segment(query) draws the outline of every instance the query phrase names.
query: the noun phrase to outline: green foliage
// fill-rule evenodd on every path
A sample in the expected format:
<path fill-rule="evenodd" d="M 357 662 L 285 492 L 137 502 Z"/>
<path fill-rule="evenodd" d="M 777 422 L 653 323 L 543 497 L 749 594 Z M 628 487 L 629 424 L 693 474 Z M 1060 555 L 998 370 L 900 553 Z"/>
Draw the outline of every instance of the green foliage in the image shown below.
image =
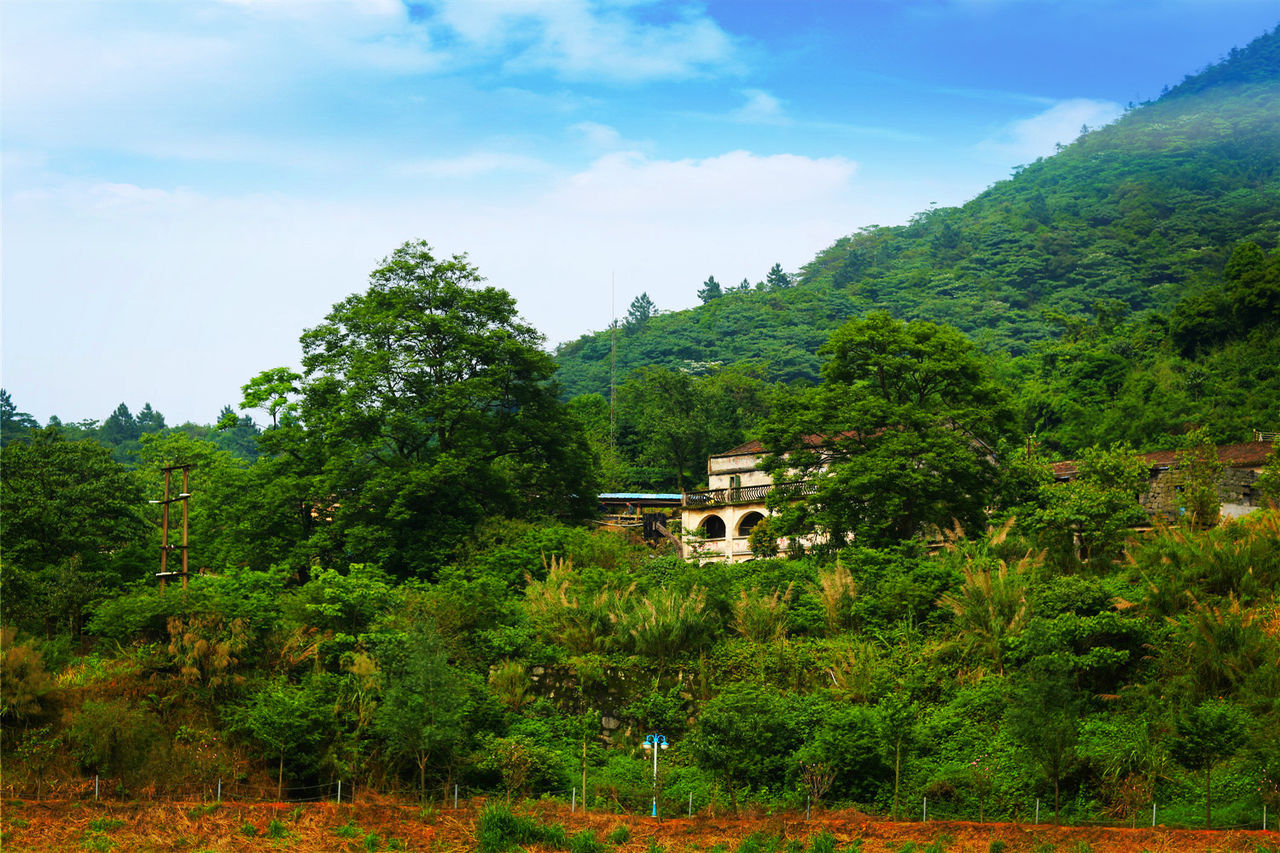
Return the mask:
<path fill-rule="evenodd" d="M 1185 768 L 1203 771 L 1205 776 L 1205 828 L 1212 826 L 1212 770 L 1217 763 L 1233 755 L 1245 740 L 1245 714 L 1233 703 L 1218 701 L 1203 702 L 1187 709 L 1176 719 L 1176 733 L 1172 753 L 1174 759 Z"/>
<path fill-rule="evenodd" d="M 42 699 L 53 687 L 53 682 L 45 669 L 43 656 L 33 639 L 17 642 L 17 629 L 13 627 L 0 627 L 0 684 L 4 685 L 0 693 L 0 718 L 21 719 L 38 714 L 41 709 Z"/>
<path fill-rule="evenodd" d="M 476 837 L 478 853 L 503 853 L 517 846 L 542 845 L 562 849 L 566 847 L 565 832 L 559 825 L 546 826 L 532 819 L 514 814 L 507 805 L 495 803 L 488 803 L 477 822 Z"/>
<path fill-rule="evenodd" d="M 703 707 L 698 718 L 698 725 L 690 740 L 692 752 L 701 767 L 720 776 L 730 794 L 735 810 L 740 789 L 746 784 L 780 787 L 784 780 L 789 757 L 802 741 L 801 720 L 796 712 L 800 709 L 794 699 L 775 691 L 748 685 L 729 685 Z"/>
<path fill-rule="evenodd" d="M 1054 452 L 1072 455 L 1085 447 L 1124 439 L 1137 446 L 1157 445 L 1192 423 L 1208 424 L 1216 440 L 1245 440 L 1260 412 L 1276 412 L 1280 381 L 1274 370 L 1280 298 L 1280 127 L 1274 120 L 1280 95 L 1273 57 L 1280 39 L 1273 31 L 1153 103 L 1143 104 L 1105 128 L 1088 133 L 1056 155 L 1029 164 L 960 208 L 929 210 L 902 227 L 871 227 L 837 240 L 802 269 L 794 288 L 732 288 L 694 309 L 656 316 L 618 347 L 619 376 L 641 367 L 685 368 L 760 360 L 770 381 L 815 383 L 819 378 L 818 348 L 840 324 L 873 310 L 954 325 L 990 352 L 1013 355 L 1006 378 L 1020 385 L 1026 428 Z M 559 347 L 560 377 L 570 394 L 608 392 L 609 336 L 597 332 Z"/>
<path fill-rule="evenodd" d="M 139 779 L 145 766 L 162 744 L 159 720 L 148 710 L 117 699 L 86 701 L 67 727 L 67 738 L 73 755 L 84 770 L 105 776 L 119 778 L 126 788 L 132 787 Z"/>
<path fill-rule="evenodd" d="M 388 683 L 374 718 L 374 729 L 382 738 L 392 759 L 412 761 L 418 772 L 419 794 L 425 797 L 427 770 L 433 765 L 447 765 L 460 738 L 468 693 L 467 683 L 458 671 L 449 664 L 439 637 L 431 625 L 418 623 L 394 642 L 385 644 L 378 654 Z"/>
<path fill-rule="evenodd" d="M 603 853 L 606 849 L 605 845 L 599 841 L 591 830 L 584 829 L 569 838 L 568 849 L 571 853 Z"/>
<path fill-rule="evenodd" d="M 0 465 L 4 473 L 4 487 L 0 494 L 0 538 L 5 542 L 5 569 L 3 573 L 3 621 L 7 624 L 43 627 L 46 621 L 65 626 L 71 634 L 78 636 L 86 611 L 97 601 L 118 591 L 124 581 L 140 574 L 129 546 L 141 541 L 145 527 L 139 511 L 141 493 L 137 479 L 112 459 L 108 450 L 92 441 L 67 441 L 52 426 L 32 435 L 28 441 L 11 442 L 0 451 Z"/>
<path fill-rule="evenodd" d="M 1069 482 L 1045 484 L 1040 491 L 1040 506 L 1028 520 L 1028 526 L 1047 548 L 1050 558 L 1061 567 L 1079 563 L 1097 570 L 1104 569 L 1118 559 L 1131 528 L 1145 521 L 1146 515 L 1137 498 L 1145 491 L 1148 478 L 1147 464 L 1125 445 L 1114 445 L 1108 450 L 1092 448 L 1082 452 L 1075 475 Z"/>
<path fill-rule="evenodd" d="M 582 433 L 547 383 L 554 367 L 534 330 L 518 320 L 514 300 L 498 288 L 479 288 L 479 275 L 462 255 L 439 261 L 426 243 L 405 243 L 371 273 L 369 290 L 338 303 L 320 325 L 302 334 L 303 377 L 264 377 L 247 387 L 245 405 L 268 403 L 281 415 L 279 425 L 263 435 L 264 448 L 283 463 L 302 460 L 298 485 L 311 493 L 313 516 L 325 522 L 315 527 L 310 544 L 322 552 L 380 565 L 397 577 L 432 573 L 475 524 L 490 516 L 584 515 L 592 494 Z M 281 394 L 291 402 L 276 405 Z"/>
<path fill-rule="evenodd" d="M 817 535 L 825 548 L 842 547 L 853 538 L 876 547 L 949 526 L 956 520 L 966 527 L 980 522 L 998 476 L 991 452 L 1011 426 L 1008 395 L 992 380 L 973 347 L 954 330 L 923 321 L 903 323 L 881 312 L 837 329 L 823 352 L 831 357 L 823 368 L 824 384 L 777 414 L 763 432 L 771 454 L 764 463 L 777 482 L 800 479 L 812 481 L 812 495 L 798 504 L 782 489 L 768 495 L 782 533 L 790 536 Z"/>
<path fill-rule="evenodd" d="M 619 845 L 627 843 L 631 837 L 630 831 L 627 826 L 620 824 L 612 829 L 605 838 L 608 842 L 615 845 Z"/>

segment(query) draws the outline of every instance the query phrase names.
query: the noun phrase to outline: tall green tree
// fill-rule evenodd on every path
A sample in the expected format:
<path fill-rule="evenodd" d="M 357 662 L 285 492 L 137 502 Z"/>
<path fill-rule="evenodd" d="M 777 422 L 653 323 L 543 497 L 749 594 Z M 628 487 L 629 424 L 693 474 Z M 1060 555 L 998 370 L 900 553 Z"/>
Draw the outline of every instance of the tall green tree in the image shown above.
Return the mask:
<path fill-rule="evenodd" d="M 38 422 L 28 413 L 18 411 L 9 393 L 5 389 L 0 389 L 0 447 L 14 440 L 27 438 L 31 430 L 39 427 Z"/>
<path fill-rule="evenodd" d="M 467 698 L 467 684 L 461 673 L 450 665 L 441 640 L 433 625 L 420 622 L 382 648 L 380 655 L 385 681 L 383 696 L 374 718 L 374 730 L 384 741 L 388 752 L 395 760 L 410 760 L 417 770 L 420 796 L 425 796 L 428 767 L 448 767 L 452 754 L 462 737 Z"/>
<path fill-rule="evenodd" d="M 1055 822 L 1059 817 L 1061 782 L 1077 761 L 1077 747 L 1083 704 L 1070 679 L 1070 675 L 1054 660 L 1045 660 L 1025 669 L 1011 686 L 1006 718 L 1012 734 L 1043 773 L 1053 790 Z"/>
<path fill-rule="evenodd" d="M 721 285 L 713 275 L 708 277 L 701 287 L 697 292 L 697 296 L 704 304 L 722 296 L 723 292 Z"/>
<path fill-rule="evenodd" d="M 634 298 L 629 307 L 624 325 L 628 331 L 638 331 L 643 328 L 656 311 L 656 306 L 646 291 Z"/>
<path fill-rule="evenodd" d="M 1244 742 L 1246 734 L 1245 716 L 1241 709 L 1231 703 L 1218 700 L 1203 702 L 1187 709 L 1176 721 L 1176 736 L 1173 747 L 1173 758 L 1188 770 L 1203 771 L 1205 780 L 1205 827 L 1210 828 L 1212 824 L 1212 771 L 1215 765 L 1234 754 Z"/>
<path fill-rule="evenodd" d="M 618 391 L 618 405 L 627 449 L 638 467 L 637 478 L 658 484 L 673 483 L 680 490 L 705 476 L 707 456 L 738 445 L 768 409 L 771 395 L 765 383 L 747 369 L 722 370 L 703 376 L 661 368 L 642 368 L 634 373 Z"/>
<path fill-rule="evenodd" d="M 514 299 L 502 289 L 480 286 L 482 279 L 462 255 L 440 260 L 424 241 L 402 245 L 370 275 L 370 288 L 335 305 L 322 324 L 302 334 L 303 376 L 270 370 L 246 386 L 246 406 L 266 406 L 277 423 L 259 440 L 265 451 L 285 461 L 301 492 L 309 492 L 315 524 L 309 539 L 317 552 L 348 561 L 376 563 L 400 576 L 431 572 L 480 519 L 490 516 L 583 515 L 591 508 L 590 457 L 579 424 L 567 413 L 550 378 L 555 365 L 540 347 L 542 337 L 518 318 Z"/>
<path fill-rule="evenodd" d="M 0 540 L 4 542 L 5 564 L 2 576 L 4 622 L 52 633 L 65 630 L 78 636 L 86 611 L 94 601 L 114 591 L 138 571 L 132 546 L 141 541 L 147 528 L 141 516 L 142 494 L 137 478 L 112 459 L 110 451 L 93 440 L 66 441 L 55 426 L 34 433 L 30 442 L 13 442 L 0 450 L 0 465 L 4 473 L 4 488 L 0 492 Z"/>
<path fill-rule="evenodd" d="M 784 271 L 779 263 L 775 263 L 768 272 L 765 279 L 765 289 L 770 290 L 781 290 L 792 286 L 792 278 Z"/>
<path fill-rule="evenodd" d="M 770 495 L 785 535 L 818 534 L 829 548 L 840 547 L 854 539 L 874 547 L 905 539 L 931 528 L 947 528 L 957 521 L 966 527 L 980 525 L 999 478 L 995 447 L 1012 432 L 1012 411 L 1007 393 L 995 382 L 975 348 L 954 329 L 923 321 L 904 323 L 882 312 L 837 329 L 822 351 L 827 357 L 822 385 L 779 410 L 763 430 L 765 443 L 771 453 L 764 464 L 777 482 L 800 479 L 812 482 L 812 497 L 795 503 L 786 492 Z"/>

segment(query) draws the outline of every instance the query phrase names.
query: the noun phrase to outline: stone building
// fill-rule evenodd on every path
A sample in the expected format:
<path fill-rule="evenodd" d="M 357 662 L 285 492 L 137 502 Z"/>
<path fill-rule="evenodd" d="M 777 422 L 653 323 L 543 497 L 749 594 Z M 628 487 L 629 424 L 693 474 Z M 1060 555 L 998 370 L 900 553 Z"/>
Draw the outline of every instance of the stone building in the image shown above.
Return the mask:
<path fill-rule="evenodd" d="M 1274 440 L 1261 440 L 1217 447 L 1217 460 L 1222 469 L 1217 480 L 1218 497 L 1221 504 L 1220 513 L 1223 518 L 1234 518 L 1245 514 L 1262 505 L 1262 497 L 1255 491 L 1254 484 L 1274 446 Z M 1177 471 L 1178 451 L 1171 450 L 1140 454 L 1149 466 L 1149 483 L 1146 491 L 1140 498 L 1141 504 L 1154 519 L 1173 520 L 1179 514 L 1181 485 Z M 1053 467 L 1055 478 L 1060 481 L 1072 480 L 1077 472 L 1077 463 L 1073 461 L 1056 463 Z"/>

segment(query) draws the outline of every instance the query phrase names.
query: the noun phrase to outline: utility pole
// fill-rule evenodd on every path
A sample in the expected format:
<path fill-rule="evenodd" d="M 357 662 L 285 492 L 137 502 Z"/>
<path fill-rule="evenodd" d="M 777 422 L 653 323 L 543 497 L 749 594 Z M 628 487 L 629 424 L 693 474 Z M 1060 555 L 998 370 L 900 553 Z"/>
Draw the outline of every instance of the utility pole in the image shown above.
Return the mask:
<path fill-rule="evenodd" d="M 160 570 L 156 576 L 160 578 L 161 588 L 165 587 L 167 578 L 176 574 L 181 574 L 183 588 L 187 588 L 189 573 L 189 556 L 188 552 L 189 532 L 189 501 L 190 497 L 189 476 L 194 464 L 167 466 L 161 469 L 164 475 L 164 488 L 162 500 L 149 502 L 155 504 L 160 504 L 162 508 L 160 558 Z M 170 504 L 180 502 L 182 506 L 182 537 L 180 545 L 171 545 L 169 541 L 170 525 Z M 179 550 L 181 554 L 181 572 L 169 571 L 168 556 L 170 550 Z M 172 475 L 174 471 L 182 471 L 182 491 L 175 497 L 171 497 L 171 489 Z"/>

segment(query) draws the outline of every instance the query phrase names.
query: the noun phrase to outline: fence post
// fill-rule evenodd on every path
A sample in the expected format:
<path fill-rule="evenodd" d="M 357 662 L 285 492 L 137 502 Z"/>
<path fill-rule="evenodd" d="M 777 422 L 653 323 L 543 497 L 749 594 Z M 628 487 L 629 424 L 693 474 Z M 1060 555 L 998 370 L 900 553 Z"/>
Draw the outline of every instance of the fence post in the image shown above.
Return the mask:
<path fill-rule="evenodd" d="M 1265 802 L 1263 803 L 1262 820 L 1262 828 L 1265 832 L 1267 828 L 1267 807 Z"/>
<path fill-rule="evenodd" d="M 1156 827 L 1156 804 L 1153 800 L 1152 809 L 1152 819 L 1151 823 L 1152 827 Z"/>
<path fill-rule="evenodd" d="M 1040 799 L 1037 797 L 1035 807 L 1035 818 L 1034 823 L 1038 824 L 1039 820 L 1040 803 Z"/>
<path fill-rule="evenodd" d="M 94 788 L 95 794 L 95 801 L 98 801 L 99 797 L 99 776 L 95 773 L 95 784 Z"/>
<path fill-rule="evenodd" d="M 216 802 L 220 804 L 221 802 L 221 798 L 222 780 L 220 776 L 217 781 L 217 789 Z"/>
<path fill-rule="evenodd" d="M 692 813 L 692 792 L 690 792 L 688 802 L 688 815 L 691 819 Z"/>
<path fill-rule="evenodd" d="M 922 797 L 922 822 L 927 822 L 927 796 Z"/>
<path fill-rule="evenodd" d="M 806 821 L 810 819 L 810 814 L 811 798 L 807 793 L 806 798 Z"/>
<path fill-rule="evenodd" d="M 337 782 L 337 804 L 340 805 L 341 803 L 342 789 L 342 781 L 340 778 Z"/>
<path fill-rule="evenodd" d="M 459 787 L 457 783 L 455 783 L 454 790 L 453 806 L 455 811 L 457 810 L 458 806 L 458 797 Z"/>
<path fill-rule="evenodd" d="M 571 814 L 576 812 L 576 786 L 572 788 L 571 810 Z"/>

